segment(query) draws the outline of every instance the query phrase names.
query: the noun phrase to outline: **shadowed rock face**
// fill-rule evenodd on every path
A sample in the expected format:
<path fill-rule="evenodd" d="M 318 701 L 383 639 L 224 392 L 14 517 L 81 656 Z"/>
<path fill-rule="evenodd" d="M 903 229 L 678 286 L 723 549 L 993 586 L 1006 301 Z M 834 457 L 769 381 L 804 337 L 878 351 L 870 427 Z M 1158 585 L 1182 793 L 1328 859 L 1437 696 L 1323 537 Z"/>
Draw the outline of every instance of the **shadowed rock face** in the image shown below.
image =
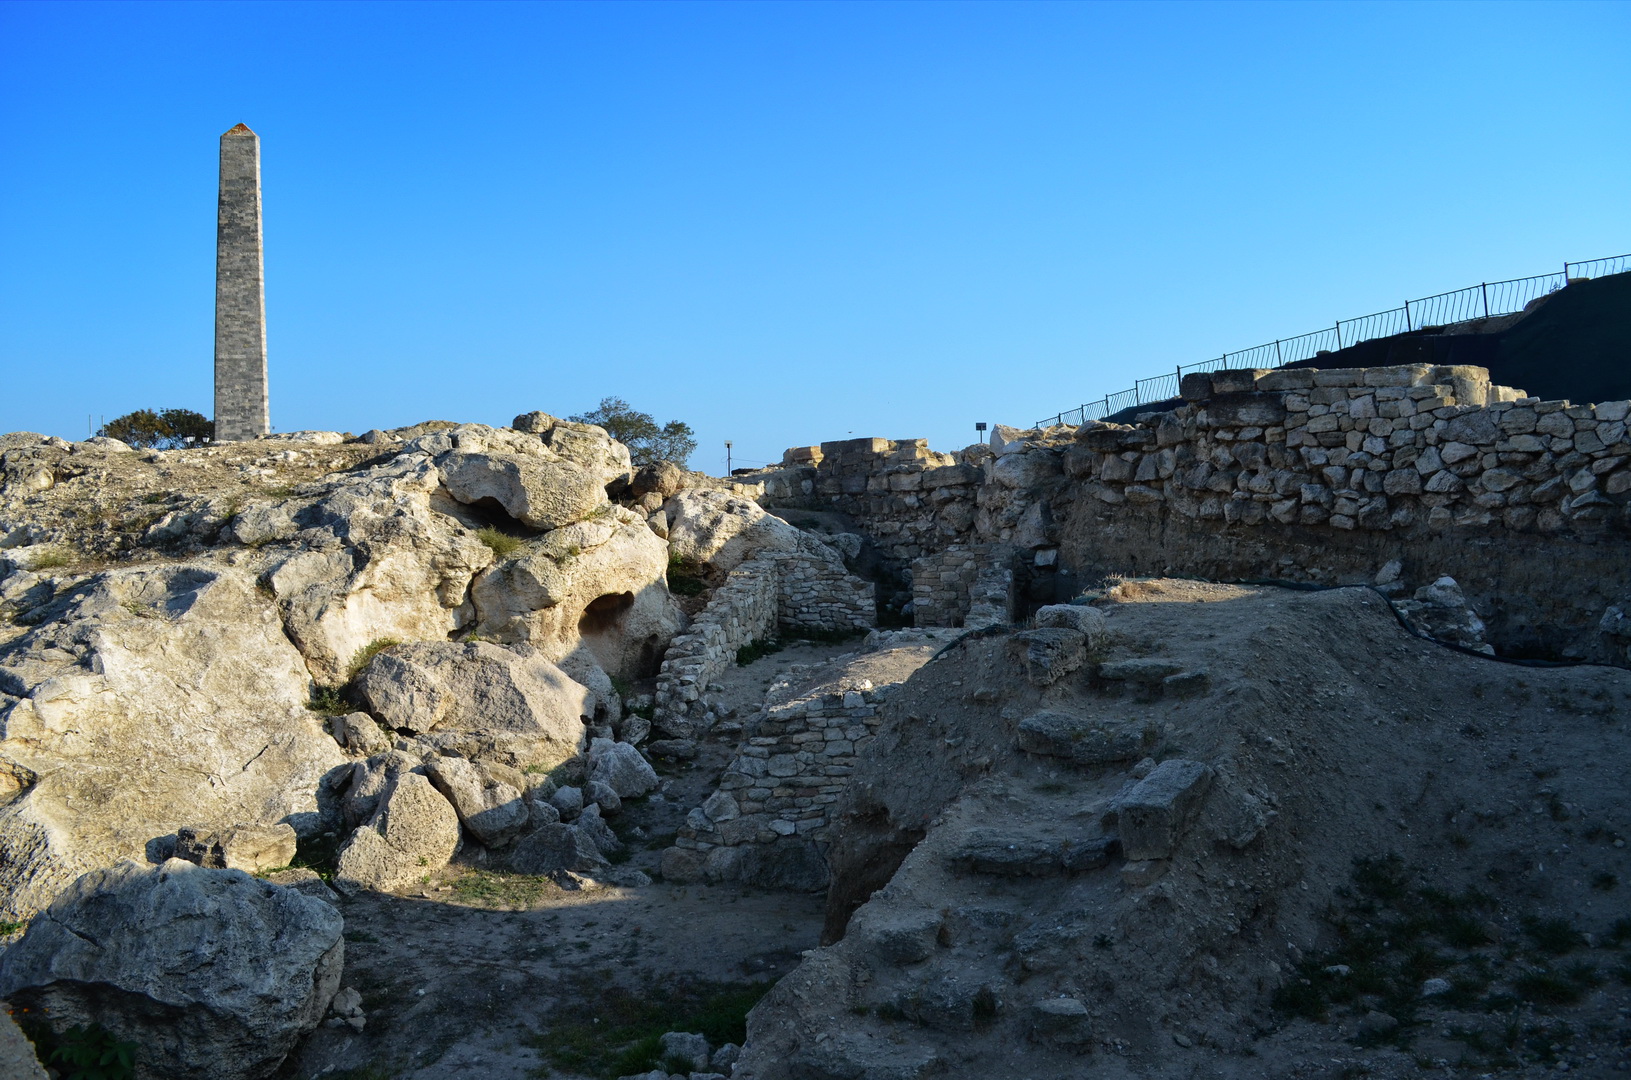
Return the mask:
<path fill-rule="evenodd" d="M 127 863 L 85 875 L 62 893 L 0 960 L 0 991 L 13 1005 L 43 1012 L 56 1030 L 95 1023 L 136 1046 L 137 1076 L 145 1080 L 255 1080 L 271 1075 L 300 1038 L 318 1023 L 338 989 L 343 959 L 342 917 L 328 904 L 234 870 L 213 870 L 175 859 L 153 868 Z"/>

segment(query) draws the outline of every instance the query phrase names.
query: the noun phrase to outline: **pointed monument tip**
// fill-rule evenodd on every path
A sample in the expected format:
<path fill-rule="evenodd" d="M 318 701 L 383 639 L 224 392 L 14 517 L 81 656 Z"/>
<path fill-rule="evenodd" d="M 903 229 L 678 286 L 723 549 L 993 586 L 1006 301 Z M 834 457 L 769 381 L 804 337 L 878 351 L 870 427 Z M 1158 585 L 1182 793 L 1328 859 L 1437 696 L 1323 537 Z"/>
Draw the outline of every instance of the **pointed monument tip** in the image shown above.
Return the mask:
<path fill-rule="evenodd" d="M 228 135 L 248 135 L 253 136 L 256 134 L 242 122 L 223 134 Z"/>

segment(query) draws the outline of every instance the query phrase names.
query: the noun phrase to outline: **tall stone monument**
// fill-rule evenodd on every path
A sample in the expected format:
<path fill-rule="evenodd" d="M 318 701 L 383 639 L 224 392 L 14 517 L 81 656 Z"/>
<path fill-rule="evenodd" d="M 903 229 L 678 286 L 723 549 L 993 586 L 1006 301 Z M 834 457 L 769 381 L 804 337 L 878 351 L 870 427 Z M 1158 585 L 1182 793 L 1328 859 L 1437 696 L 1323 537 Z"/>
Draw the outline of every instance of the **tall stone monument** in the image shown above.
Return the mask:
<path fill-rule="evenodd" d="M 264 305 L 264 277 L 259 140 L 256 134 L 241 122 L 221 136 L 219 190 L 215 338 L 215 440 L 232 441 L 258 438 L 270 432 Z"/>

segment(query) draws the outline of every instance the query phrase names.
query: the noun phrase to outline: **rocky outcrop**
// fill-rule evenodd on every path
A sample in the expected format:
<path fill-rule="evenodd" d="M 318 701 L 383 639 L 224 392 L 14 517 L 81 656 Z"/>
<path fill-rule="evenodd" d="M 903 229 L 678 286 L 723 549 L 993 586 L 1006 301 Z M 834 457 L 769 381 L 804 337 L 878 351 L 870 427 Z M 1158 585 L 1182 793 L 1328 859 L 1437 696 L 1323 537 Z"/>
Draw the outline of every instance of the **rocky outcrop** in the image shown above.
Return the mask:
<path fill-rule="evenodd" d="M 240 543 L 266 546 L 267 569 L 262 579 L 276 598 L 290 634 L 319 682 L 344 682 L 359 651 L 377 640 L 442 640 L 474 619 L 467 595 L 473 576 L 492 562 L 493 554 L 459 519 L 441 511 L 449 500 L 441 492 L 442 475 L 427 452 L 411 449 L 388 461 L 346 479 L 337 489 L 306 506 L 290 501 L 246 507 L 229 528 Z"/>
<path fill-rule="evenodd" d="M 529 643 L 556 661 L 585 647 L 605 671 L 625 677 L 643 677 L 654 672 L 667 645 L 682 626 L 682 619 L 666 588 L 669 547 L 647 527 L 643 518 L 625 509 L 607 505 L 597 517 L 557 529 L 535 539 L 526 539 L 512 555 L 500 561 L 475 579 L 471 592 L 480 635 L 500 642 Z"/>
<path fill-rule="evenodd" d="M 356 828 L 340 850 L 334 880 L 335 887 L 346 893 L 368 890 L 387 891 L 402 888 L 445 866 L 460 846 L 460 821 L 454 808 L 421 772 L 404 771 L 389 779 L 370 820 Z"/>
<path fill-rule="evenodd" d="M 234 870 L 210 870 L 174 858 L 154 868 L 128 863 L 83 875 L 59 896 L 0 959 L 0 996 L 45 1018 L 58 1031 L 95 1023 L 134 1047 L 138 1080 L 257 1080 L 274 1072 L 301 1036 L 318 1024 L 339 987 L 343 960 L 342 919 L 331 905 Z"/>
<path fill-rule="evenodd" d="M 583 743 L 583 722 L 596 712 L 590 692 L 529 646 L 509 648 L 483 642 L 462 644 L 425 642 L 391 647 L 377 654 L 360 673 L 355 684 L 371 713 L 388 727 L 417 737 L 422 744 L 466 758 L 488 760 L 519 768 L 538 766 L 549 769 L 577 753 Z"/>
<path fill-rule="evenodd" d="M 40 624 L 0 647 L 0 899 L 0 918 L 26 918 L 86 869 L 144 855 L 149 846 L 186 825 L 272 825 L 284 820 L 312 832 L 320 825 L 316 793 L 323 775 L 345 762 L 340 749 L 305 705 L 309 686 L 303 659 L 284 635 L 275 609 L 246 572 L 221 564 L 195 563 L 116 570 L 92 576 L 48 607 Z"/>
<path fill-rule="evenodd" d="M 785 521 L 767 513 L 755 502 L 720 491 L 682 490 L 665 502 L 669 546 L 674 556 L 723 572 L 731 570 L 763 551 L 799 551 L 818 541 Z"/>

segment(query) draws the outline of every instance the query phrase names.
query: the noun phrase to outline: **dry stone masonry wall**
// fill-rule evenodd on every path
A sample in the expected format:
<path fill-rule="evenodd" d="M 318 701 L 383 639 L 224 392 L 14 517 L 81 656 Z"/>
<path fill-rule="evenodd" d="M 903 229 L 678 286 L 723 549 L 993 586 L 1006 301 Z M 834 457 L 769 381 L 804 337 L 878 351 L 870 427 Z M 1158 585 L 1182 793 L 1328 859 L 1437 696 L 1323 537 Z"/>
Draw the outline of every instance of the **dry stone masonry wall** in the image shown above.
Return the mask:
<path fill-rule="evenodd" d="M 870 628 L 876 616 L 872 585 L 845 572 L 842 562 L 799 552 L 765 551 L 732 570 L 685 634 L 674 639 L 659 670 L 654 698 L 656 711 L 654 725 L 661 731 L 683 739 L 713 723 L 703 696 L 706 686 L 734 663 L 740 649 L 752 642 L 772 638 L 782 629 L 835 632 Z"/>
<path fill-rule="evenodd" d="M 977 444 L 948 458 L 911 441 L 855 440 L 790 451 L 782 469 L 756 476 L 767 504 L 842 512 L 876 544 L 888 570 L 909 587 L 918 625 L 954 625 L 968 617 L 969 557 L 980 545 L 1007 544 L 1020 551 L 1012 590 L 1021 606 L 1065 600 L 1104 573 L 1182 573 L 1223 579 L 1288 578 L 1329 583 L 1367 581 L 1396 561 L 1410 589 L 1452 575 L 1502 646 L 1577 657 L 1599 656 L 1606 610 L 1629 597 L 1623 568 L 1631 557 L 1631 405 L 1623 400 L 1586 405 L 1536 399 L 1491 383 L 1485 368 L 1420 364 L 1379 368 L 1240 370 L 1186 376 L 1178 408 L 1141 415 L 1134 424 L 1093 423 L 1018 434 L 995 449 Z"/>
<path fill-rule="evenodd" d="M 820 887 L 822 879 L 798 880 L 805 867 L 821 867 L 820 845 L 829 840 L 831 810 L 854 768 L 856 757 L 874 737 L 880 723 L 879 706 L 893 687 L 875 687 L 862 679 L 846 687 L 828 687 L 808 696 L 770 705 L 748 729 L 748 736 L 721 778 L 718 790 L 699 808 L 692 811 L 674 843 L 680 854 L 665 861 L 665 877 L 704 877 L 712 881 L 744 880 L 751 884 Z"/>

